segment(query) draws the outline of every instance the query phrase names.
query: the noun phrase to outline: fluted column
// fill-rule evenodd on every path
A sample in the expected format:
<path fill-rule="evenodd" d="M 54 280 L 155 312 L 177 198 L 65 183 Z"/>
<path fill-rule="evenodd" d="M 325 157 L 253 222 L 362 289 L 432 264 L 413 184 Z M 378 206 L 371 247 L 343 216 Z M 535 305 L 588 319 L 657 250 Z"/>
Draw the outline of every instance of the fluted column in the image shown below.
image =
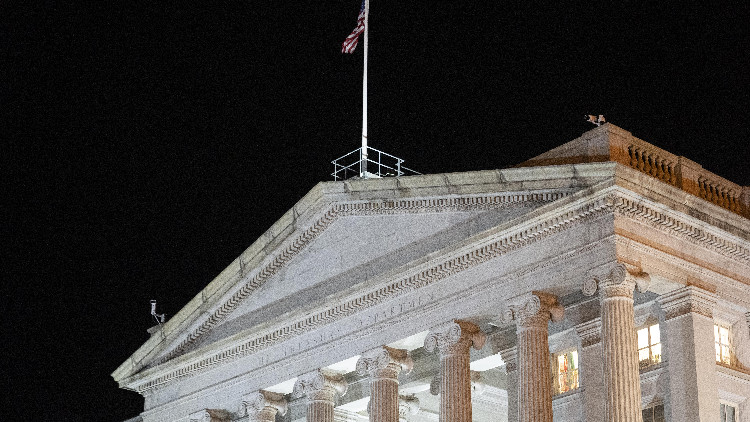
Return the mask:
<path fill-rule="evenodd" d="M 356 366 L 357 372 L 361 375 L 370 375 L 370 389 L 371 395 L 368 410 L 370 421 L 385 422 L 398 422 L 399 418 L 398 376 L 402 369 L 411 370 L 413 366 L 413 361 L 406 350 L 398 349 L 383 346 L 364 353 L 357 362 Z"/>
<path fill-rule="evenodd" d="M 336 394 L 342 395 L 346 393 L 347 385 L 342 375 L 324 372 L 319 369 L 314 371 L 300 376 L 295 383 L 293 394 L 296 398 L 305 395 L 307 398 L 307 422 L 333 422 L 334 418 L 334 401 Z"/>
<path fill-rule="evenodd" d="M 465 321 L 456 320 L 452 322 L 432 329 L 425 339 L 424 346 L 426 351 L 431 352 L 438 349 L 441 363 L 440 372 L 440 422 L 472 422 L 470 360 L 470 348 L 481 349 L 484 345 L 486 337 L 475 324 Z"/>
<path fill-rule="evenodd" d="M 603 377 L 603 368 L 601 334 L 601 320 L 598 318 L 581 324 L 579 324 L 575 327 L 581 343 L 579 362 L 581 387 L 583 388 L 583 402 L 584 416 L 583 420 L 586 422 L 599 422 L 604 414 L 605 392 Z"/>
<path fill-rule="evenodd" d="M 512 300 L 508 310 L 503 315 L 503 321 L 515 320 L 517 325 L 518 393 L 518 422 L 552 422 L 553 418 L 552 405 L 552 385 L 548 339 L 548 322 L 552 320 L 557 321 L 562 319 L 564 311 L 557 301 L 555 296 L 540 292 L 533 293 Z"/>
<path fill-rule="evenodd" d="M 670 419 L 676 421 L 719 422 L 718 380 L 716 374 L 713 324 L 713 310 L 716 304 L 716 294 L 694 286 L 685 286 L 661 296 L 659 302 L 665 312 L 666 335 L 661 338 L 663 343 L 666 336 L 666 350 L 669 372 L 670 390 L 669 401 Z"/>
<path fill-rule="evenodd" d="M 646 273 L 631 274 L 623 264 L 618 264 L 604 277 L 591 279 L 584 287 L 584 294 L 592 294 L 598 286 L 601 310 L 603 365 L 605 396 L 605 422 L 641 422 L 641 394 L 636 332 L 634 323 L 633 292 L 636 285 L 641 290 L 646 290 L 650 279 Z"/>
<path fill-rule="evenodd" d="M 282 394 L 261 390 L 242 397 L 241 414 L 247 415 L 250 422 L 274 422 L 277 413 L 283 416 L 286 412 L 287 408 L 287 404 L 286 400 Z"/>
<path fill-rule="evenodd" d="M 517 350 L 515 346 L 501 351 L 500 353 L 502 358 L 505 363 L 505 368 L 507 376 L 508 416 L 508 422 L 518 422 L 519 413 L 518 412 L 518 379 Z"/>

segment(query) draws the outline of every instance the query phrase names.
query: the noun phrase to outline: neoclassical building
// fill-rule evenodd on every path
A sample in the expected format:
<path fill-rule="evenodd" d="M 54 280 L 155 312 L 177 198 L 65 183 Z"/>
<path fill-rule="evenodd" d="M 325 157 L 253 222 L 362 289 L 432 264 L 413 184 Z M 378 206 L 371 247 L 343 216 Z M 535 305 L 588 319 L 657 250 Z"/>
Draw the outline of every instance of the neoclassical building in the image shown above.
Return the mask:
<path fill-rule="evenodd" d="M 140 393 L 145 399 L 142 421 L 376 421 L 380 422 L 557 421 L 699 421 L 703 422 L 750 421 L 750 187 L 742 187 L 703 169 L 698 163 L 662 150 L 609 123 L 540 156 L 509 169 L 319 183 L 174 317 L 153 331 L 151 338 L 112 374 L 121 387 Z"/>

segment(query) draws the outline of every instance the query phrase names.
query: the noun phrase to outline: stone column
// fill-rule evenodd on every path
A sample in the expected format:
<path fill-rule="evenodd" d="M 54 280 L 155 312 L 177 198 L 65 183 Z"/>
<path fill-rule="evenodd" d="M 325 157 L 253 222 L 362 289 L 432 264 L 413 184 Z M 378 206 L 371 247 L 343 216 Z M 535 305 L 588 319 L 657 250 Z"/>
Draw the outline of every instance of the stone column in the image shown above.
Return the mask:
<path fill-rule="evenodd" d="M 287 404 L 286 400 L 282 394 L 261 390 L 242 397 L 242 405 L 240 413 L 248 416 L 248 420 L 252 422 L 274 422 L 277 413 L 283 416 L 286 412 L 287 408 Z"/>
<path fill-rule="evenodd" d="M 470 359 L 470 348 L 481 349 L 486 341 L 486 337 L 475 324 L 466 321 L 454 320 L 453 322 L 433 328 L 425 338 L 424 347 L 426 351 L 431 352 L 438 349 L 441 363 L 440 374 L 440 422 L 472 422 Z"/>
<path fill-rule="evenodd" d="M 515 346 L 501 351 L 500 353 L 503 360 L 506 363 L 505 368 L 507 376 L 507 390 L 508 402 L 507 406 L 508 410 L 508 422 L 518 422 L 519 413 L 518 412 L 518 382 L 517 359 L 517 350 Z"/>
<path fill-rule="evenodd" d="M 342 375 L 331 373 L 327 373 L 319 369 L 312 372 L 299 376 L 294 386 L 293 394 L 296 398 L 305 395 L 307 398 L 307 422 L 333 422 L 334 418 L 334 408 L 335 404 L 334 400 L 337 393 L 341 395 L 345 394 L 348 386 Z"/>
<path fill-rule="evenodd" d="M 534 292 L 512 300 L 509 309 L 503 315 L 503 321 L 515 320 L 517 325 L 518 393 L 518 422 L 552 422 L 553 418 L 552 403 L 552 382 L 550 366 L 550 357 L 548 341 L 548 324 L 550 320 L 559 321 L 563 316 L 564 310 L 558 303 L 556 297 L 542 292 Z"/>
<path fill-rule="evenodd" d="M 399 418 L 398 376 L 402 369 L 411 370 L 413 366 L 413 361 L 406 350 L 398 349 L 383 346 L 364 353 L 357 362 L 356 366 L 357 372 L 361 375 L 370 375 L 370 401 L 368 406 L 369 420 L 380 422 L 398 422 Z"/>
<path fill-rule="evenodd" d="M 641 410 L 641 394 L 636 332 L 634 323 L 633 292 L 637 285 L 642 292 L 647 288 L 650 278 L 646 273 L 631 274 L 623 264 L 617 264 L 603 279 L 593 278 L 584 284 L 584 294 L 593 294 L 598 286 L 601 307 L 602 341 L 605 399 L 605 422 L 638 422 L 642 421 Z"/>
<path fill-rule="evenodd" d="M 604 405 L 606 397 L 604 393 L 605 389 L 603 381 L 603 365 L 601 335 L 601 318 L 596 319 L 580 324 L 575 327 L 581 343 L 579 362 L 581 386 L 583 390 L 583 402 L 584 416 L 583 421 L 588 422 L 599 422 L 605 410 Z"/>
<path fill-rule="evenodd" d="M 666 349 L 669 372 L 670 390 L 669 400 L 672 420 L 685 421 L 719 422 L 719 404 L 715 357 L 713 322 L 713 310 L 716 304 L 716 295 L 710 292 L 695 286 L 685 286 L 661 296 L 659 302 L 665 312 L 666 340 Z"/>

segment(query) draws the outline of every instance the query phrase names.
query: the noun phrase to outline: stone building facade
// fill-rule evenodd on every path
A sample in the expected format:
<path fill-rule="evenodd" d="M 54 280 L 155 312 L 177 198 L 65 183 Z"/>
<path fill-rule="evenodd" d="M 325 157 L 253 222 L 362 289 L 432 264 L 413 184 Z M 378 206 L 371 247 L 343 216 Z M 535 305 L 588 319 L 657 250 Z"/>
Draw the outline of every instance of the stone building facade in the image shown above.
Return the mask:
<path fill-rule="evenodd" d="M 516 167 L 500 170 L 319 183 L 303 198 L 112 374 L 121 387 L 138 392 L 145 397 L 144 421 L 453 421 L 709 421 L 750 421 L 750 190 L 703 170 L 699 164 L 656 147 L 609 123 Z"/>

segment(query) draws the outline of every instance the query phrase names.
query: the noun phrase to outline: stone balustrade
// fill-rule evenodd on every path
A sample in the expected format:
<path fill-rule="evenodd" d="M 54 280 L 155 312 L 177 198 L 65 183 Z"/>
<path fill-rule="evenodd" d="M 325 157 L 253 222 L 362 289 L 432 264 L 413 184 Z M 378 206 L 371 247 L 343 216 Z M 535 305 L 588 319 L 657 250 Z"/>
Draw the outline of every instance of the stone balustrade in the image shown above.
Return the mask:
<path fill-rule="evenodd" d="M 678 156 L 633 136 L 630 132 L 611 124 L 605 124 L 599 128 L 589 131 L 581 137 L 567 143 L 518 165 L 522 167 L 614 161 L 625 165 L 742 216 L 750 218 L 750 186 L 741 186 L 704 169 L 701 165 L 682 156 Z"/>

